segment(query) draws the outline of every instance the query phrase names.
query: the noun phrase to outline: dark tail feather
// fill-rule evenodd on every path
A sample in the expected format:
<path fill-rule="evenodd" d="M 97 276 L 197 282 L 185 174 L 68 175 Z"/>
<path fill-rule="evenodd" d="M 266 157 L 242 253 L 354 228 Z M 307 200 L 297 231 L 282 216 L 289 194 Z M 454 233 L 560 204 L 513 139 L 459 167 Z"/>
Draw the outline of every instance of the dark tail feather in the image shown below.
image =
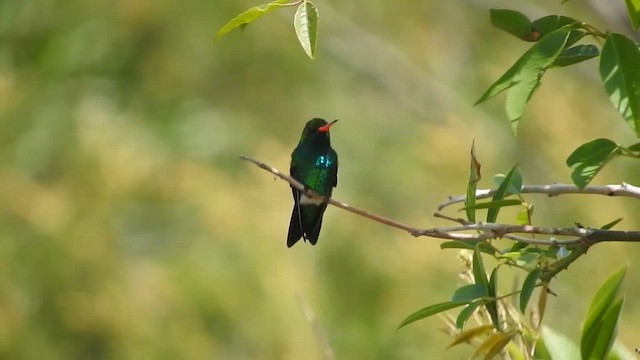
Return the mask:
<path fill-rule="evenodd" d="M 312 245 L 315 245 L 317 242 L 319 235 L 322 223 L 322 216 L 311 233 L 308 233 L 307 238 Z"/>
<path fill-rule="evenodd" d="M 299 206 L 296 201 L 294 205 L 290 222 L 287 240 L 287 246 L 290 247 L 294 245 L 298 241 L 299 241 L 303 234 L 301 217 L 299 210 Z"/>
<path fill-rule="evenodd" d="M 305 231 L 306 237 L 313 246 L 317 243 L 319 235 L 321 228 L 323 218 L 323 214 L 326 208 L 327 204 L 325 203 L 318 209 L 314 209 L 317 214 L 314 221 L 306 226 L 305 227 Z"/>

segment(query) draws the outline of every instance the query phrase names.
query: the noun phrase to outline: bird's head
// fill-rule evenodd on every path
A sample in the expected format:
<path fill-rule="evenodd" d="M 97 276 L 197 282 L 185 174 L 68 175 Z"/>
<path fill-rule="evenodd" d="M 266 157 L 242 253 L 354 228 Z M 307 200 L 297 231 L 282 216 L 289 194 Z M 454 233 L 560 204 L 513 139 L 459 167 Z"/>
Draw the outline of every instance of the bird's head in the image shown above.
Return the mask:
<path fill-rule="evenodd" d="M 331 127 L 338 121 L 337 119 L 330 122 L 320 118 L 315 118 L 308 121 L 305 126 L 301 134 L 300 143 L 329 143 L 330 136 L 329 131 Z"/>

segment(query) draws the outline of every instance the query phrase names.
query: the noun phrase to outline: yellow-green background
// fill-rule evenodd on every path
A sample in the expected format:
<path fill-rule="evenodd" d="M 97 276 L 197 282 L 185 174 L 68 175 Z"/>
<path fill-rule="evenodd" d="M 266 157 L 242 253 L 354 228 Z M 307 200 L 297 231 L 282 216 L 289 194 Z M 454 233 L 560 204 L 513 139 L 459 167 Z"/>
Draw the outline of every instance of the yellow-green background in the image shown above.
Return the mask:
<path fill-rule="evenodd" d="M 321 349 L 295 298 L 297 293 L 308 303 L 339 359 L 461 358 L 470 355 L 470 347 L 444 351 L 451 338 L 439 331 L 443 323 L 436 317 L 396 331 L 399 321 L 419 307 L 447 300 L 460 282 L 457 252 L 439 250 L 440 240 L 414 237 L 330 206 L 318 246 L 301 243 L 287 250 L 285 239 L 292 203 L 288 185 L 236 156 L 246 153 L 285 171 L 305 121 L 313 117 L 340 118 L 332 133 L 332 143 L 340 156 L 339 184 L 333 196 L 354 205 L 416 226 L 427 227 L 449 225 L 431 218 L 437 203 L 466 189 L 469 147 L 474 138 L 484 175 L 481 187 L 491 186 L 491 176 L 519 162 L 526 183 L 570 182 L 564 160 L 579 144 L 603 136 L 627 144 L 637 141 L 614 110 L 599 83 L 595 60 L 567 69 L 550 71 L 526 112 L 518 137 L 513 137 L 503 111 L 503 96 L 475 108 L 471 104 L 529 45 L 489 26 L 488 7 L 515 7 L 511 1 L 316 1 L 320 11 L 320 35 L 316 61 L 309 60 L 297 43 L 292 25 L 293 9 L 282 9 L 214 43 L 216 29 L 256 1 L 134 0 L 0 1 L 0 357 L 16 359 L 321 359 Z M 606 243 L 597 246 L 554 281 L 545 322 L 577 340 L 582 318 L 598 285 L 617 265 L 640 255 L 636 245 Z M 620 228 L 639 229 L 637 200 L 576 196 L 553 198 L 531 196 L 537 224 L 598 226 L 624 215 Z M 535 1 L 516 5 L 533 18 L 557 12 L 588 21 L 604 29 L 625 30 L 624 18 L 606 21 L 581 2 Z M 620 337 L 629 348 L 640 346 L 640 295 L 638 265 L 632 262 L 624 288 L 627 294 Z M 619 159 L 597 176 L 596 183 L 640 182 L 637 161 Z M 507 291 L 512 284 L 506 278 L 501 286 Z"/>

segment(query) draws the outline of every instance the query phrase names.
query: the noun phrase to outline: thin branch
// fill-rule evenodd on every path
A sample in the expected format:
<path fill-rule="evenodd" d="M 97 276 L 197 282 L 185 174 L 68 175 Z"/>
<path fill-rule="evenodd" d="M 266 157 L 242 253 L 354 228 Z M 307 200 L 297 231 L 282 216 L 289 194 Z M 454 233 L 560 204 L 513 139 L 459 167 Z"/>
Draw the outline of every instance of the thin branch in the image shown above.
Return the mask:
<path fill-rule="evenodd" d="M 640 188 L 627 183 L 623 183 L 619 185 L 614 185 L 594 186 L 590 185 L 581 189 L 574 185 L 570 184 L 531 185 L 523 185 L 520 193 L 537 194 L 545 194 L 551 197 L 554 196 L 569 194 L 591 194 L 607 196 L 620 196 L 640 199 Z M 441 203 L 438 207 L 438 212 L 449 206 L 455 204 L 465 202 L 465 195 L 451 196 L 448 201 Z M 476 191 L 476 199 L 482 199 L 492 197 L 495 191 L 494 189 L 482 189 Z"/>
<path fill-rule="evenodd" d="M 400 222 L 364 211 L 337 200 L 318 195 L 293 178 L 264 163 L 242 155 L 241 159 L 248 161 L 288 182 L 291 186 L 305 192 L 307 196 L 321 198 L 330 204 L 380 223 L 406 231 L 415 236 L 425 236 L 443 239 L 467 241 L 487 240 L 497 238 L 503 238 L 522 243 L 543 245 L 574 246 L 584 245 L 587 247 L 600 242 L 640 242 L 640 231 L 621 231 L 593 229 L 579 227 L 567 228 L 555 228 L 526 225 L 518 225 L 480 222 L 472 223 L 460 218 L 454 218 L 437 212 L 433 216 L 461 224 L 458 226 L 423 229 L 407 225 Z M 620 185 L 590 186 L 580 189 L 573 185 L 560 184 L 523 186 L 522 193 L 535 193 L 553 196 L 564 194 L 596 194 L 610 196 L 624 196 L 640 199 L 640 188 L 629 184 L 624 183 Z M 465 196 L 455 196 L 439 206 L 439 210 L 451 205 L 465 201 Z M 484 198 L 492 196 L 494 190 L 479 190 L 476 194 L 478 198 Z M 548 239 L 528 238 L 517 234 L 534 234 L 547 235 Z M 564 239 L 557 239 L 556 236 L 569 237 Z"/>
<path fill-rule="evenodd" d="M 286 181 L 292 186 L 304 192 L 308 197 L 323 198 L 330 204 L 348 211 L 370 219 L 377 222 L 393 227 L 406 231 L 412 234 L 420 230 L 408 225 L 361 210 L 353 207 L 343 202 L 334 199 L 321 196 L 308 189 L 301 183 L 295 179 L 264 163 L 245 156 L 240 156 L 241 159 L 248 161 L 265 170 L 268 171 Z"/>
<path fill-rule="evenodd" d="M 443 214 L 439 212 L 437 212 L 432 215 L 436 218 L 440 218 L 454 222 L 459 223 L 463 225 L 474 224 L 462 218 L 454 218 Z"/>
<path fill-rule="evenodd" d="M 613 242 L 640 242 L 640 231 L 620 231 L 606 230 L 582 228 L 578 227 L 572 228 L 553 228 L 525 225 L 516 225 L 480 222 L 453 227 L 444 227 L 420 230 L 413 232 L 414 236 L 426 236 L 457 240 L 480 240 L 496 238 L 507 238 L 519 242 L 530 244 L 567 246 L 582 243 L 593 244 L 606 241 Z M 568 236 L 573 238 L 563 240 L 552 237 L 548 239 L 535 239 L 514 235 L 512 234 L 535 234 L 559 236 Z M 457 232 L 466 231 L 470 230 L 482 231 L 480 234 L 457 234 Z"/>

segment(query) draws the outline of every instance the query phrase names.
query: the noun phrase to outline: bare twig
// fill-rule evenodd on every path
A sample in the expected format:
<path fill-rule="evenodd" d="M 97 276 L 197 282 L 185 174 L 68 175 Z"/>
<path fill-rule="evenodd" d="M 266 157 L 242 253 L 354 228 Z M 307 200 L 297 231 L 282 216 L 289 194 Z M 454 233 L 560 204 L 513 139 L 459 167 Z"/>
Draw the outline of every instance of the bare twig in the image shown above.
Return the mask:
<path fill-rule="evenodd" d="M 554 196 L 569 194 L 591 194 L 607 196 L 620 196 L 640 199 L 640 188 L 626 183 L 618 185 L 613 185 L 595 186 L 589 185 L 582 189 L 570 184 L 531 185 L 524 185 L 521 190 L 521 194 L 545 194 L 551 197 Z M 458 203 L 463 203 L 465 200 L 465 195 L 451 196 L 449 200 L 443 203 L 438 206 L 438 212 L 449 206 Z M 476 199 L 482 199 L 492 197 L 495 190 L 491 189 L 482 189 L 476 191 Z"/>
<path fill-rule="evenodd" d="M 607 241 L 618 242 L 640 242 L 640 231 L 621 231 L 593 229 L 579 227 L 567 228 L 555 228 L 526 225 L 519 225 L 492 223 L 472 223 L 460 218 L 454 218 L 437 212 L 433 216 L 458 223 L 460 226 L 422 229 L 404 224 L 400 222 L 364 211 L 332 198 L 325 198 L 304 187 L 300 182 L 272 167 L 264 163 L 242 155 L 242 159 L 248 161 L 288 182 L 292 186 L 304 192 L 307 196 L 323 198 L 330 204 L 383 224 L 406 231 L 415 236 L 426 236 L 435 238 L 464 241 L 486 240 L 496 238 L 504 238 L 522 243 L 542 245 L 574 246 L 583 245 L 587 248 L 594 244 Z M 590 186 L 580 189 L 573 185 L 560 184 L 542 185 L 524 185 L 521 193 L 533 193 L 554 196 L 565 194 L 596 194 L 610 196 L 622 196 L 640 199 L 640 187 L 624 183 L 620 185 Z M 455 196 L 438 206 L 439 211 L 450 205 L 463 202 L 466 196 Z M 478 190 L 475 195 L 479 198 L 486 198 L 492 196 L 492 190 Z M 525 237 L 517 234 L 534 234 L 547 235 L 548 239 L 542 239 Z M 558 240 L 558 236 L 565 238 Z"/>
<path fill-rule="evenodd" d="M 326 201 L 330 204 L 383 224 L 403 230 L 413 234 L 417 229 L 394 220 L 382 217 L 351 206 L 343 202 L 331 198 L 327 198 Z M 304 191 L 307 196 L 319 198 L 323 198 L 323 197 L 304 187 L 305 186 L 293 178 L 264 163 L 245 156 L 240 156 L 241 159 L 248 161 L 265 170 L 268 171 L 286 181 L 292 186 L 302 191 Z"/>

